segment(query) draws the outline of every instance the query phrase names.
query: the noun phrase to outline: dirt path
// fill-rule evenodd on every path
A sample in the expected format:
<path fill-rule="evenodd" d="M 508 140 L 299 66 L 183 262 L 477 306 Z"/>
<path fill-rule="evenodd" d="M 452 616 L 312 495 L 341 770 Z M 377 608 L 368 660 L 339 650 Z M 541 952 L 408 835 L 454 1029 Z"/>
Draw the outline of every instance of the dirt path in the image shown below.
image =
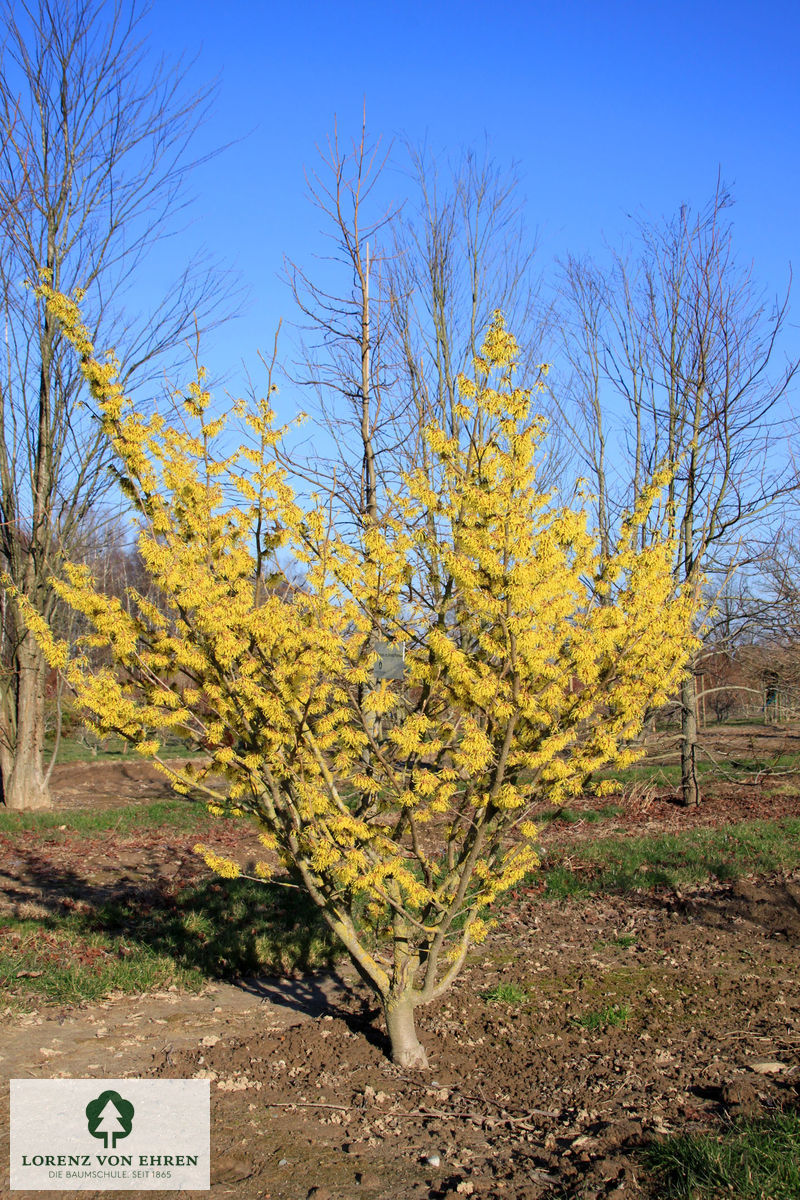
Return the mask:
<path fill-rule="evenodd" d="M 213 984 L 194 996 L 176 989 L 133 998 L 123 997 L 77 1008 L 54 1010 L 52 1005 L 0 1025 L 0 1070 L 5 1077 L 75 1077 L 110 1068 L 116 1059 L 118 1075 L 128 1075 L 149 1067 L 154 1053 L 169 1053 L 171 1048 L 199 1045 L 203 1036 L 228 1037 L 248 1023 L 280 1030 L 300 1021 L 312 1020 L 323 1012 L 340 1004 L 349 991 L 341 975 L 319 974 L 300 982 L 276 979 L 244 981 L 241 985 Z"/>
<path fill-rule="evenodd" d="M 222 983 L 207 986 L 200 994 L 188 994 L 174 989 L 133 998 L 123 997 L 73 1009 L 57 1009 L 52 1006 L 18 1016 L 0 1026 L 0 1073 L 5 1081 L 16 1078 L 87 1078 L 144 1077 L 152 1075 L 154 1062 L 166 1062 L 175 1054 L 195 1055 L 204 1047 L 267 1034 L 281 1038 L 288 1029 L 312 1022 L 351 998 L 356 981 L 346 966 L 341 973 L 318 973 L 301 980 L 269 979 L 243 981 L 238 987 Z M 4 1086 L 0 1108 L 0 1159 L 8 1162 L 8 1088 Z"/>

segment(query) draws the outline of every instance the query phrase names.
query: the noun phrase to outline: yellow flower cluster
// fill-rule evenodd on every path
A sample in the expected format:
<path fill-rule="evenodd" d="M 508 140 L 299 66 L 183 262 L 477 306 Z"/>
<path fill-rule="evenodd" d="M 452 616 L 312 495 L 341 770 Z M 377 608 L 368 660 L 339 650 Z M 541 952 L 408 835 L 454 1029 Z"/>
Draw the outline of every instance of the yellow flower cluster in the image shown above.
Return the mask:
<path fill-rule="evenodd" d="M 239 877 L 241 873 L 239 865 L 234 861 L 219 855 L 204 845 L 198 843 L 193 848 L 194 853 L 202 857 L 208 867 L 223 878 L 234 879 Z"/>

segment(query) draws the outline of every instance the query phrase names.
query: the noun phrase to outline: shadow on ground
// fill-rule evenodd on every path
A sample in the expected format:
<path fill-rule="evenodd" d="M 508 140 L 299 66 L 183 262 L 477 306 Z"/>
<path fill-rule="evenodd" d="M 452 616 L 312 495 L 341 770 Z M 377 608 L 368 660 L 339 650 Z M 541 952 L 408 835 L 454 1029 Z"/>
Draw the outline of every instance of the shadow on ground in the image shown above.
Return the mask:
<path fill-rule="evenodd" d="M 314 905 L 302 890 L 244 879 L 197 878 L 197 859 L 190 855 L 167 877 L 144 878 L 122 867 L 114 883 L 97 882 L 74 865 L 59 864 L 38 850 L 16 847 L 13 859 L 5 864 L 4 908 L 18 920 L 34 921 L 42 930 L 87 937 L 100 934 L 117 941 L 122 955 L 136 944 L 173 959 L 180 967 L 201 972 L 205 977 L 232 980 L 264 973 L 302 972 L 332 965 L 340 951 Z"/>

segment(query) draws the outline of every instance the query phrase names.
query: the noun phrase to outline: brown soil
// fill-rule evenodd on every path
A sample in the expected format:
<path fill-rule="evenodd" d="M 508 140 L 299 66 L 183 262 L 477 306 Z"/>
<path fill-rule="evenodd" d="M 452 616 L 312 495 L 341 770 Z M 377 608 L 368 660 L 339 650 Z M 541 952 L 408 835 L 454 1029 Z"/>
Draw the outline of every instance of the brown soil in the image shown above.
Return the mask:
<path fill-rule="evenodd" d="M 752 1114 L 800 1103 L 800 873 L 698 888 L 566 902 L 544 901 L 533 888 L 499 911 L 499 924 L 447 997 L 419 1014 L 419 1030 L 432 1062 L 430 1072 L 411 1077 L 388 1062 L 382 1021 L 370 996 L 347 974 L 214 985 L 197 997 L 174 992 L 112 1000 L 78 1010 L 42 1009 L 0 1025 L 0 1065 L 7 1076 L 204 1076 L 212 1080 L 212 1196 L 262 1200 L 496 1197 L 524 1200 L 564 1197 L 630 1197 L 648 1194 L 640 1163 L 641 1146 L 669 1132 L 702 1129 L 729 1115 Z M 199 873 L 189 834 L 166 847 L 148 833 L 124 838 L 111 833 L 80 841 L 67 834 L 57 846 L 16 837 L 0 846 L 7 906 L 50 907 L 82 881 L 89 895 L 104 889 L 171 888 Z M 668 797 L 646 797 L 610 823 L 549 824 L 545 838 L 598 836 L 608 828 L 646 830 L 800 812 L 796 795 L 726 787 L 697 813 L 678 810 Z M 164 780 L 148 781 L 146 763 L 60 768 L 71 806 L 97 800 L 121 804 Z M 220 847 L 247 855 L 252 835 L 238 825 L 236 835 L 220 830 Z M 526 999 L 514 1005 L 487 996 L 502 983 L 518 985 Z M 613 1005 L 622 1022 L 603 1023 Z"/>
<path fill-rule="evenodd" d="M 60 764 L 54 767 L 51 785 L 57 806 L 62 809 L 123 807 L 137 800 L 148 801 L 162 799 L 169 790 L 165 776 L 151 763 L 131 754 L 130 758 L 92 762 L 79 762 Z"/>

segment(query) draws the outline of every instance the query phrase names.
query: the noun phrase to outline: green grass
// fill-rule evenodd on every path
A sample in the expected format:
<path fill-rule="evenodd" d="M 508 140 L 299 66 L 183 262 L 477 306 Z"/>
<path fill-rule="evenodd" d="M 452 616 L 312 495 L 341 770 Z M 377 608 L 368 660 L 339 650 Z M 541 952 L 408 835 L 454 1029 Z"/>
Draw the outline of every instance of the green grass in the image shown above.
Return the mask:
<path fill-rule="evenodd" d="M 631 1015 L 631 1008 L 626 1004 L 612 1004 L 601 1009 L 590 1012 L 575 1019 L 578 1025 L 591 1032 L 595 1032 L 609 1028 L 624 1026 L 628 1021 Z"/>
<path fill-rule="evenodd" d="M 510 1005 L 519 1005 L 525 1003 L 528 997 L 524 989 L 515 982 L 499 984 L 483 993 L 483 997 L 486 1001 L 504 1003 Z"/>
<path fill-rule="evenodd" d="M 94 763 L 120 761 L 139 762 L 144 761 L 138 755 L 133 745 L 120 738 L 109 737 L 101 742 L 94 741 L 90 738 L 83 740 L 73 733 L 61 736 L 56 760 L 58 764 L 80 762 Z M 181 758 L 191 757 L 198 752 L 188 748 L 185 742 L 169 739 L 164 745 L 162 753 L 168 757 Z M 52 753 L 53 743 L 51 734 L 45 739 L 44 756 L 47 762 Z M 96 747 L 96 753 L 92 753 L 92 746 Z"/>
<path fill-rule="evenodd" d="M 607 838 L 566 848 L 560 847 L 551 852 L 544 873 L 547 895 L 560 898 L 604 892 L 626 892 L 636 888 L 673 887 L 715 879 L 730 880 L 744 874 L 794 869 L 800 866 L 800 818 L 789 818 L 777 821 L 754 821 L 712 829 L 698 829 L 676 834 L 666 834 L 644 837 Z"/>
<path fill-rule="evenodd" d="M 95 999 L 112 991 L 143 992 L 172 982 L 185 987 L 199 986 L 202 980 L 301 970 L 331 964 L 340 951 L 304 891 L 240 879 L 229 881 L 212 877 L 177 892 L 167 884 L 132 889 L 122 898 L 58 903 L 36 921 L 7 919 L 0 927 L 0 986 L 17 1004 L 26 991 L 63 1002 Z M 645 837 L 609 837 L 553 849 L 544 872 L 547 896 L 563 897 L 734 877 L 740 873 L 763 873 L 800 866 L 800 819 L 793 818 Z M 0 813 L 0 833 L 57 842 L 77 835 L 118 834 L 189 831 L 216 820 L 207 815 L 202 804 L 172 799 L 114 809 L 53 813 Z M 484 993 L 488 1001 L 522 1005 L 529 998 L 519 985 L 509 982 Z M 622 949 L 635 944 L 635 934 L 623 934 L 614 941 Z"/>
<path fill-rule="evenodd" d="M 0 833 L 11 835 L 25 831 L 35 831 L 41 835 L 42 840 L 63 840 L 70 832 L 90 835 L 110 830 L 121 835 L 142 830 L 153 831 L 162 826 L 173 832 L 182 832 L 219 820 L 209 815 L 204 804 L 177 797 L 116 808 L 90 809 L 71 811 L 19 812 L 6 811 L 0 806 Z"/>
<path fill-rule="evenodd" d="M 299 971 L 330 964 L 340 952 L 312 902 L 301 890 L 240 879 L 231 881 L 213 877 L 176 892 L 169 884 L 132 887 L 120 898 L 91 900 L 91 890 L 55 902 L 34 920 L 8 917 L 0 923 L 0 1003 L 19 1007 L 31 993 L 51 1002 L 70 1003 L 95 1000 L 112 992 L 140 993 L 173 984 L 196 989 L 207 979 L 228 979 L 257 974 Z M 0 834 L 51 846 L 106 835 L 112 849 L 115 837 L 162 834 L 166 846 L 173 835 L 197 832 L 201 838 L 208 827 L 236 819 L 210 817 L 202 803 L 175 797 L 110 809 L 21 813 L 0 811 Z"/>
<path fill-rule="evenodd" d="M 202 986 L 204 976 L 198 971 L 184 968 L 172 958 L 146 945 L 97 934 L 76 936 L 67 930 L 48 930 L 33 922 L 19 922 L 0 928 L 0 992 L 6 1002 L 17 1008 L 21 994 L 34 994 L 51 1002 L 72 1004 L 100 999 L 114 992 L 139 993 L 156 990 L 172 984 L 195 990 Z"/>
<path fill-rule="evenodd" d="M 557 806 L 537 814 L 535 818 L 537 825 L 541 826 L 550 822 L 566 824 L 575 824 L 579 822 L 596 823 L 614 818 L 623 815 L 624 809 L 618 804 L 607 803 L 598 808 L 573 809 L 568 806 Z"/>
<path fill-rule="evenodd" d="M 96 753 L 92 753 L 91 744 L 83 741 L 76 736 L 62 735 L 60 740 L 56 759 L 57 763 L 94 762 L 118 761 L 124 759 L 132 761 L 141 761 L 131 745 L 126 746 L 122 739 L 110 738 L 101 743 L 96 743 Z M 53 742 L 51 736 L 45 739 L 44 755 L 47 761 L 52 753 Z M 180 752 L 176 749 L 176 758 Z"/>
<path fill-rule="evenodd" d="M 724 759 L 721 775 L 720 763 L 699 757 L 696 766 L 698 778 L 703 787 L 712 789 L 716 782 L 744 781 L 757 774 L 768 776 L 772 772 L 800 771 L 800 755 L 793 753 L 774 755 L 767 754 L 756 757 L 745 753 Z M 676 789 L 680 786 L 681 770 L 679 762 L 669 763 L 659 763 L 649 762 L 645 759 L 627 768 L 598 773 L 597 780 L 613 779 L 619 783 L 623 790 L 637 784 L 660 784 Z"/>
<path fill-rule="evenodd" d="M 139 993 L 173 984 L 198 989 L 208 979 L 231 979 L 257 974 L 302 971 L 331 964 L 340 952 L 312 902 L 301 891 L 244 880 L 224 881 L 212 878 L 172 895 L 167 891 L 140 891 L 95 907 L 79 904 L 33 921 L 8 919 L 0 927 L 0 983 L 5 1003 L 18 1004 L 25 994 L 33 993 L 52 1002 L 73 1003 L 98 999 L 112 992 Z"/>
<path fill-rule="evenodd" d="M 206 977 L 229 978 L 259 973 L 300 971 L 331 964 L 340 952 L 337 944 L 312 901 L 303 890 L 241 879 L 224 881 L 214 877 L 181 891 L 171 903 L 151 912 L 146 904 L 109 904 L 98 914 L 106 929 L 118 928 L 121 935 L 135 938 L 161 953 L 166 953 L 183 968 L 200 970 Z"/>
<path fill-rule="evenodd" d="M 662 1200 L 717 1200 L 722 1197 L 736 1197 L 740 1200 L 796 1200 L 800 1194 L 800 1115 L 788 1113 L 777 1113 L 759 1120 L 739 1122 L 721 1134 L 700 1134 L 676 1136 L 650 1147 L 645 1155 L 645 1163 L 656 1185 L 652 1194 Z"/>

